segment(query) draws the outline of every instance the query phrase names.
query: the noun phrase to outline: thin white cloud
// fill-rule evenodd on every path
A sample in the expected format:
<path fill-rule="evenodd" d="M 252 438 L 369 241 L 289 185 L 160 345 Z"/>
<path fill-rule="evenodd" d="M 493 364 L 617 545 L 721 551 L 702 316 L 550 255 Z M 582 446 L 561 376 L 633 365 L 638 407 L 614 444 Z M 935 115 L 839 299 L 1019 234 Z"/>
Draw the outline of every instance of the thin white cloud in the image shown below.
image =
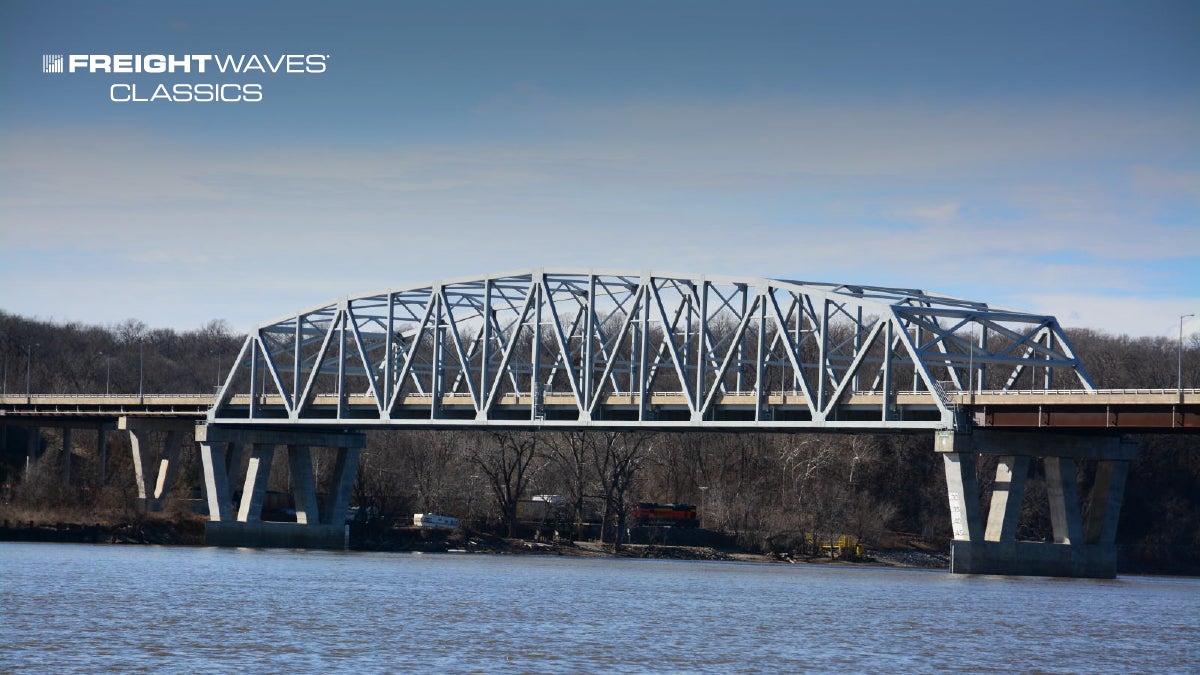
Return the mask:
<path fill-rule="evenodd" d="M 1200 315 L 1200 297 L 1180 297 L 1155 299 L 1078 294 L 1031 296 L 1033 310 L 1055 315 L 1063 325 L 1070 327 L 1101 327 L 1118 334 L 1143 335 L 1153 335 L 1178 338 L 1180 316 L 1194 313 Z M 1184 339 L 1195 333 L 1200 333 L 1200 322 L 1194 318 L 1184 321 Z"/>
<path fill-rule="evenodd" d="M 1139 164 L 1131 168 L 1131 177 L 1134 188 L 1138 194 L 1150 197 L 1176 198 L 1189 200 L 1195 205 L 1200 203 L 1200 170 L 1182 170 L 1166 167 L 1143 164 Z"/>
<path fill-rule="evenodd" d="M 409 282 L 541 265 L 687 270 L 914 286 L 1040 311 L 1047 298 L 1076 298 L 1092 308 L 1094 293 L 1200 296 L 1198 275 L 1156 269 L 1165 262 L 1200 258 L 1200 230 L 1156 218 L 1162 200 L 1192 199 L 1195 170 L 1142 159 L 1200 145 L 1195 123 L 1150 109 L 965 109 L 780 106 L 625 106 L 584 111 L 549 105 L 561 139 L 363 148 L 204 145 L 133 131 L 107 133 L 25 130 L 0 137 L 0 262 L 0 306 L 13 311 L 82 315 L 105 310 L 102 299 L 118 293 L 128 308 L 120 313 L 186 326 L 220 315 L 240 326 L 336 296 Z M 14 256 L 45 256 L 52 266 L 64 252 L 113 261 L 101 280 L 63 264 L 35 287 L 16 285 Z M 174 293 L 200 299 L 212 310 L 193 323 L 198 306 L 168 303 L 176 314 L 164 314 L 161 278 Z M 1123 330 L 1118 314 L 1059 305 L 1099 328 Z M 1133 116 L 1147 123 L 1124 125 Z"/>

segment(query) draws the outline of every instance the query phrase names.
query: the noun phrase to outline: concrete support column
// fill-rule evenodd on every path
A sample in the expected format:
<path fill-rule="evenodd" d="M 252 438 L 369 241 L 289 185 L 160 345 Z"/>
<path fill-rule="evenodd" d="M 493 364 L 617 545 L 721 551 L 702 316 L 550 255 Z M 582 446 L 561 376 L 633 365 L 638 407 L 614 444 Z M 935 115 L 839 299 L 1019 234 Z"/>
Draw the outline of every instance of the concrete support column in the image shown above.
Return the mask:
<path fill-rule="evenodd" d="M 156 500 L 163 498 L 173 486 L 178 472 L 182 433 L 176 430 L 168 430 L 166 434 L 162 457 L 160 461 L 154 494 Z"/>
<path fill-rule="evenodd" d="M 100 427 L 97 431 L 97 455 L 99 463 L 99 487 L 106 485 L 107 479 L 108 450 L 107 441 L 107 429 Z"/>
<path fill-rule="evenodd" d="M 955 538 L 951 543 L 951 571 L 955 573 L 1113 578 L 1116 574 L 1115 536 L 1129 463 L 1136 455 L 1137 446 L 1108 435 L 1052 435 L 1052 431 L 1026 432 L 976 429 L 969 434 L 946 431 L 937 432 L 935 447 L 944 456 Z M 1043 459 L 1054 542 L 1016 541 L 1016 529 L 1030 461 L 1035 457 Z M 986 532 L 977 538 L 971 506 L 977 503 L 978 489 L 974 473 L 974 457 L 985 454 L 998 456 L 998 465 Z M 1097 461 L 1096 480 L 1090 499 L 1085 541 L 1076 468 L 1077 461 Z"/>
<path fill-rule="evenodd" d="M 147 503 L 150 508 L 157 509 L 161 505 L 157 502 L 166 497 L 173 486 L 178 472 L 180 446 L 184 435 L 190 432 L 192 424 L 187 421 L 150 418 L 121 417 L 118 422 L 118 428 L 129 432 L 135 482 L 140 500 L 153 499 Z M 152 432 L 166 432 L 158 464 L 152 492 L 148 483 L 147 470 L 151 465 L 149 452 L 151 447 Z"/>
<path fill-rule="evenodd" d="M 203 477 L 210 521 L 223 522 L 232 520 L 232 501 L 228 473 L 225 463 L 226 452 L 225 443 L 204 441 L 200 443 L 200 449 Z"/>
<path fill-rule="evenodd" d="M 274 443 L 256 443 L 252 444 L 251 453 L 247 468 L 237 520 L 241 522 L 255 522 L 260 521 L 271 465 L 276 447 Z"/>
<path fill-rule="evenodd" d="M 323 523 L 334 525 L 344 523 L 346 517 L 359 459 L 360 448 L 338 447 L 330 495 L 329 504 L 322 520 Z"/>
<path fill-rule="evenodd" d="M 27 434 L 27 452 L 24 477 L 27 477 L 34 459 L 35 460 L 40 449 L 41 429 L 37 426 L 31 426 L 26 428 Z"/>
<path fill-rule="evenodd" d="M 1015 541 L 1017 527 L 1029 469 L 1029 457 L 1022 455 L 1017 456 L 1009 455 L 999 457 L 984 539 L 988 541 Z"/>
<path fill-rule="evenodd" d="M 63 447 L 62 462 L 63 476 L 65 485 L 70 486 L 72 477 L 72 459 L 73 431 L 71 427 L 62 427 Z"/>
<path fill-rule="evenodd" d="M 972 453 L 947 452 L 943 456 L 947 483 L 951 521 L 955 541 L 976 541 L 982 538 L 979 491 L 976 476 L 976 456 Z"/>
<path fill-rule="evenodd" d="M 1086 543 L 1111 545 L 1115 543 L 1120 511 L 1123 501 L 1123 495 L 1130 462 L 1122 460 L 1102 460 L 1098 462 L 1097 471 L 1089 506 L 1089 511 L 1085 529 Z"/>
<path fill-rule="evenodd" d="M 361 449 L 366 444 L 363 434 L 339 430 L 325 431 L 273 430 L 201 425 L 195 429 L 196 440 L 200 443 L 211 518 L 205 529 L 205 540 L 209 545 L 236 546 L 343 549 L 347 546 L 349 528 L 345 520 Z M 293 496 L 296 504 L 297 522 L 265 522 L 261 520 L 262 506 L 275 448 L 280 445 L 287 445 Z M 319 514 L 311 448 L 315 447 L 336 448 L 337 454 L 329 505 Z M 228 466 L 225 460 L 237 456 L 237 448 L 251 445 L 242 497 L 235 520 L 231 521 L 228 514 L 230 474 L 238 469 Z"/>
<path fill-rule="evenodd" d="M 1066 457 L 1046 457 L 1044 460 L 1049 508 L 1054 541 L 1061 544 L 1083 543 L 1082 524 L 1076 474 L 1076 467 L 1073 459 Z"/>
<path fill-rule="evenodd" d="M 241 465 L 244 454 L 244 444 L 240 442 L 228 442 L 227 448 L 224 452 L 225 464 L 227 471 L 227 479 L 230 485 L 235 484 L 240 476 Z"/>
<path fill-rule="evenodd" d="M 300 524 L 320 523 L 319 517 L 311 451 L 307 445 L 292 444 L 288 445 L 289 465 L 292 492 L 296 515 L 296 522 Z"/>
<path fill-rule="evenodd" d="M 150 434 L 148 430 L 142 429 L 128 429 L 131 452 L 132 465 L 135 483 L 139 499 L 144 501 L 147 497 L 147 492 L 144 463 L 145 457 L 145 450 L 149 448 L 150 442 Z"/>

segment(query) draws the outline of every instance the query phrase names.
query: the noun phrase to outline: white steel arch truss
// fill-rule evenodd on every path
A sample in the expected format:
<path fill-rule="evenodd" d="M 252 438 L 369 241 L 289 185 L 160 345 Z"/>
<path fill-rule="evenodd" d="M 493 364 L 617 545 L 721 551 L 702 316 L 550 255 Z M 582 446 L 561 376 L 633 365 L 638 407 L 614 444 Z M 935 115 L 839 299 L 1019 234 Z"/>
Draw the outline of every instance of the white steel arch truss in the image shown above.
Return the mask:
<path fill-rule="evenodd" d="M 466 425 L 586 427 L 949 428 L 958 424 L 953 394 L 972 390 L 1073 388 L 1092 391 L 1092 384 L 1054 317 L 995 308 L 982 303 L 917 290 L 766 279 L 561 269 L 537 270 L 432 283 L 342 299 L 261 325 L 247 339 L 208 415 L 209 423 L 357 427 Z"/>

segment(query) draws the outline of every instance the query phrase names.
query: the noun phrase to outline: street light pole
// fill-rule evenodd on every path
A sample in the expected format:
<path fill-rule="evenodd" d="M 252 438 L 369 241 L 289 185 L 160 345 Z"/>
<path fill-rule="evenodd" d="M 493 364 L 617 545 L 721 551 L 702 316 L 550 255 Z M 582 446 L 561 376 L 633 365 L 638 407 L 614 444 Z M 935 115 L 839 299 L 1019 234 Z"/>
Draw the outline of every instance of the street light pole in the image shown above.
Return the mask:
<path fill-rule="evenodd" d="M 144 338 L 139 341 L 139 403 L 144 403 Z"/>
<path fill-rule="evenodd" d="M 1177 389 L 1182 399 L 1182 366 L 1183 344 L 1183 327 L 1185 318 L 1196 317 L 1196 313 L 1180 315 L 1179 343 L 1178 346 L 1177 385 Z"/>
<path fill-rule="evenodd" d="M 26 388 L 27 403 L 31 401 L 31 374 L 32 352 L 37 343 L 33 345 L 26 345 L 27 357 Z"/>
<path fill-rule="evenodd" d="M 111 367 L 111 355 L 105 355 L 104 352 L 99 352 L 99 355 L 106 358 L 106 388 L 105 392 L 106 398 L 110 393 Z"/>

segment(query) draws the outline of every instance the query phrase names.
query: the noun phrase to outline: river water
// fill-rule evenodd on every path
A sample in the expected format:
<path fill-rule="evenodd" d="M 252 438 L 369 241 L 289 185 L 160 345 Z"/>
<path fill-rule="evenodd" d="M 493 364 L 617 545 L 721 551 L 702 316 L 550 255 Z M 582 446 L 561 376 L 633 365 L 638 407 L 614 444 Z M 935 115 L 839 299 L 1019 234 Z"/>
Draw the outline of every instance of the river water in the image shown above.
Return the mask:
<path fill-rule="evenodd" d="M 1130 577 L 1109 581 L 954 576 L 942 571 L 532 556 L 443 555 L 90 545 L 1 543 L 0 554 L 0 672 L 489 672 L 602 673 L 859 671 L 864 672 L 996 671 L 1200 673 L 1200 579 Z"/>

